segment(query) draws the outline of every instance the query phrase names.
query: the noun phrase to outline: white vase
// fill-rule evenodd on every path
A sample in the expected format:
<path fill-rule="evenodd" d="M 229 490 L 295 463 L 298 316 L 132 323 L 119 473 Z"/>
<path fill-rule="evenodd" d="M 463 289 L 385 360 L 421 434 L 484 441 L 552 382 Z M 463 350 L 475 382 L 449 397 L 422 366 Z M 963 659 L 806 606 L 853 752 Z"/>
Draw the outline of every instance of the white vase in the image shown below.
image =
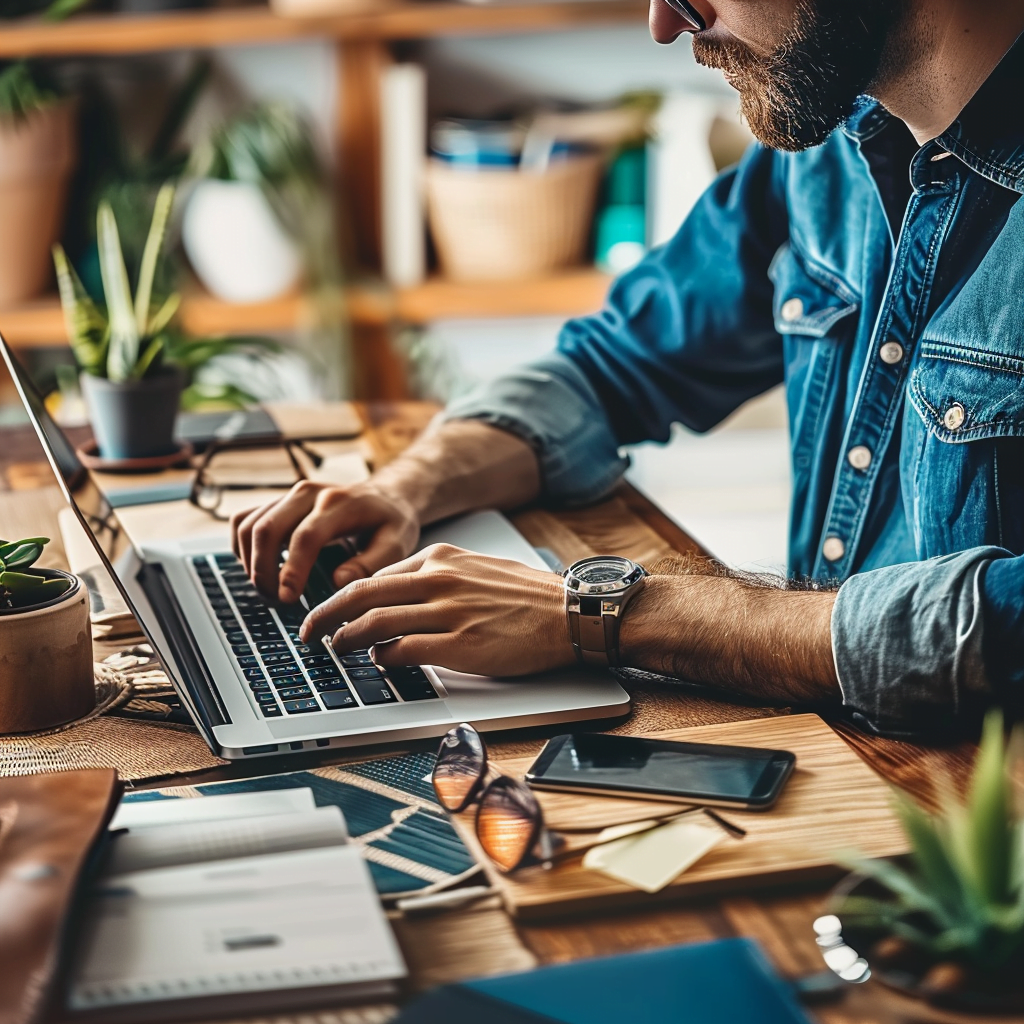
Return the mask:
<path fill-rule="evenodd" d="M 296 287 L 302 268 L 302 259 L 296 243 L 284 232 L 265 197 L 257 186 L 250 183 L 207 179 L 198 183 L 186 204 L 182 224 L 182 239 L 186 254 L 197 276 L 210 293 L 229 303 L 254 303 L 273 299 Z"/>

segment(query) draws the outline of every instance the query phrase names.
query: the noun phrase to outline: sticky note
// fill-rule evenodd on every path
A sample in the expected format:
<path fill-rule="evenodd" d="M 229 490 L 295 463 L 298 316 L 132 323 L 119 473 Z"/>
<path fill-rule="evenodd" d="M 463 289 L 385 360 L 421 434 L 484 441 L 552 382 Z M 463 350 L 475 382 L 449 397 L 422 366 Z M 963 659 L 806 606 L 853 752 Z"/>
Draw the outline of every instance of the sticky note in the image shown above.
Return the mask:
<path fill-rule="evenodd" d="M 688 816 L 639 835 L 619 838 L 591 849 L 584 855 L 583 866 L 650 893 L 658 892 L 710 851 L 726 836 L 723 830 L 712 825 L 701 815 Z"/>

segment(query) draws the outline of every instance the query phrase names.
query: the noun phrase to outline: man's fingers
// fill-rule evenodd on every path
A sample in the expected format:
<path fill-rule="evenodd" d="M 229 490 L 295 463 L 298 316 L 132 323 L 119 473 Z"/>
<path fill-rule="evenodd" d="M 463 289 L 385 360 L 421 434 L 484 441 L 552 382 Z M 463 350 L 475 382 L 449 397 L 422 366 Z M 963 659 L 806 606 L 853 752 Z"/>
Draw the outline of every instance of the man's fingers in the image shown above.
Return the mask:
<path fill-rule="evenodd" d="M 266 505 L 261 506 L 241 514 L 236 533 L 238 547 L 236 553 L 242 562 L 247 575 L 252 576 L 252 529 L 261 516 L 278 504 L 279 499 Z"/>
<path fill-rule="evenodd" d="M 334 633 L 331 646 L 339 653 L 365 649 L 377 644 L 408 634 L 441 633 L 449 628 L 443 621 L 443 615 L 436 605 L 407 605 L 385 608 L 375 608 L 348 622 Z"/>
<path fill-rule="evenodd" d="M 355 581 L 311 611 L 299 630 L 304 642 L 309 642 L 310 637 L 316 638 L 375 609 L 381 609 L 402 605 L 417 605 L 427 599 L 425 580 L 412 574 L 385 579 L 369 578 Z"/>
<path fill-rule="evenodd" d="M 279 597 L 282 602 L 289 603 L 296 601 L 302 593 L 308 581 L 310 572 L 322 548 L 337 536 L 328 517 L 315 515 L 315 511 L 305 517 L 292 532 L 288 545 L 288 556 L 280 571 L 279 588 Z"/>
<path fill-rule="evenodd" d="M 276 597 L 278 590 L 278 574 L 281 553 L 296 526 L 312 511 L 318 490 L 315 485 L 303 481 L 293 487 L 286 496 L 265 510 L 252 525 L 250 564 L 247 571 L 255 584 L 263 593 Z"/>
<path fill-rule="evenodd" d="M 395 667 L 413 665 L 447 665 L 451 661 L 458 638 L 456 634 L 440 632 L 432 634 L 408 635 L 374 644 L 371 653 L 374 661 L 383 667 Z"/>
<path fill-rule="evenodd" d="M 258 510 L 256 507 L 233 513 L 230 518 L 231 543 L 233 552 L 239 559 L 243 559 L 243 551 L 240 539 L 240 530 L 245 520 L 252 516 L 252 514 Z"/>
<path fill-rule="evenodd" d="M 388 523 L 384 525 L 373 534 L 365 549 L 361 551 L 336 569 L 333 575 L 335 585 L 341 588 L 355 580 L 371 576 L 393 565 L 403 559 L 407 550 L 402 542 L 401 531 L 395 524 Z"/>

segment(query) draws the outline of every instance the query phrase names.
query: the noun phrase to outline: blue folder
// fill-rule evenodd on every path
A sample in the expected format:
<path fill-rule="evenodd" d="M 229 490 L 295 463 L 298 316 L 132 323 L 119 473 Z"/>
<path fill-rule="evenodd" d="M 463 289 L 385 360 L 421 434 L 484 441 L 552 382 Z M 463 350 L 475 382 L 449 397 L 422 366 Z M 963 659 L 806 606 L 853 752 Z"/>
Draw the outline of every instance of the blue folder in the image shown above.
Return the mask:
<path fill-rule="evenodd" d="M 394 1024 L 622 1024 L 809 1024 L 790 988 L 771 968 L 757 944 L 747 939 L 729 939 L 704 944 L 688 945 L 559 965 L 439 988 L 408 1005 Z"/>

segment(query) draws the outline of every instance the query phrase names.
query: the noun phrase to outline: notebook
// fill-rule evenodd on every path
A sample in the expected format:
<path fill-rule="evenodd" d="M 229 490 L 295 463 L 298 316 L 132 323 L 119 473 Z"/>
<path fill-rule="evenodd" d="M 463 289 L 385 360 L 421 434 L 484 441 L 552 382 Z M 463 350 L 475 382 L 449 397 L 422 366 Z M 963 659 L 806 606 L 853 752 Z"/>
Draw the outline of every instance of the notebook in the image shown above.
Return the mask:
<path fill-rule="evenodd" d="M 789 986 L 771 969 L 757 944 L 747 939 L 730 939 L 570 963 L 439 988 L 408 1005 L 393 1024 L 546 1024 L 782 1024 L 809 1024 Z"/>
<path fill-rule="evenodd" d="M 112 822 L 111 847 L 102 873 L 85 902 L 66 999 L 71 1019 L 109 1021 L 179 1019 L 204 1014 L 262 1012 L 392 996 L 406 969 L 360 849 L 349 842 L 345 820 L 338 806 L 317 806 L 309 787 L 258 793 L 236 793 L 197 799 L 141 801 L 122 805 Z"/>

